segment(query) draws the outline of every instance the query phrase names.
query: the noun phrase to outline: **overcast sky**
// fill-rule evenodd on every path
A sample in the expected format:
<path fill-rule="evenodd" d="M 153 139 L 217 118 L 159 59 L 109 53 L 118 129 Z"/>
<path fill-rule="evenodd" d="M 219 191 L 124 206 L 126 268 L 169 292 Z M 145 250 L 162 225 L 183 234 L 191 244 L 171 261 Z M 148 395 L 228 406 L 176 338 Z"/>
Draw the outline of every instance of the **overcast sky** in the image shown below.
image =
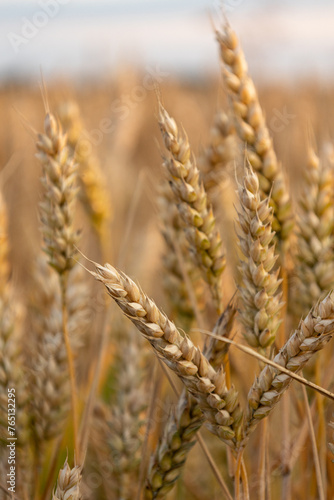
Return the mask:
<path fill-rule="evenodd" d="M 219 0 L 0 0 L 0 78 L 6 79 L 13 75 L 20 75 L 34 79 L 42 67 L 45 76 L 60 75 L 73 77 L 109 75 L 123 62 L 142 66 L 158 64 L 169 72 L 200 76 L 209 72 L 217 72 L 219 67 L 216 46 L 213 35 L 210 17 L 217 20 Z M 253 74 L 269 79 L 274 73 L 285 79 L 308 76 L 323 78 L 334 78 L 334 2 L 330 0 L 224 0 L 225 11 L 241 39 Z"/>

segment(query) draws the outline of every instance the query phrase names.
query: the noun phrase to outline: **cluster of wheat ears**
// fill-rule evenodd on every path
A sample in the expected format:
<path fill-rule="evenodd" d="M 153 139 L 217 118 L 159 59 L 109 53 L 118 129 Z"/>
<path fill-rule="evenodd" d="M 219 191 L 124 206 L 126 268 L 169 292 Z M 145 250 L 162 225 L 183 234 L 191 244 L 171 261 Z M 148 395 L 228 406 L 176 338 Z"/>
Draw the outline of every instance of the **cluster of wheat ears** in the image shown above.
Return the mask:
<path fill-rule="evenodd" d="M 80 236 L 74 217 L 76 203 L 81 202 L 100 242 L 101 254 L 108 258 L 108 223 L 111 213 L 109 197 L 98 161 L 80 141 L 83 126 L 76 104 L 63 103 L 54 115 L 47 109 L 43 133 L 37 134 L 37 156 L 42 172 L 43 198 L 39 206 L 43 250 L 33 266 L 34 285 L 25 304 L 20 303 L 10 268 L 6 205 L 0 198 L 0 376 L 1 498 L 36 499 L 110 499 L 203 498 L 245 499 L 334 498 L 331 416 L 333 367 L 329 343 L 334 331 L 334 162 L 328 151 L 318 155 L 310 140 L 301 199 L 292 206 L 285 172 L 276 157 L 268 127 L 237 36 L 228 24 L 216 32 L 222 65 L 222 83 L 227 96 L 228 108 L 217 112 L 207 147 L 196 161 L 186 134 L 169 115 L 158 96 L 158 119 L 162 137 L 164 179 L 157 194 L 164 245 L 159 287 L 163 287 L 168 301 L 168 316 L 127 274 L 109 264 L 101 265 L 80 257 Z M 93 369 L 86 373 L 87 357 L 79 355 L 89 334 L 92 316 L 91 276 L 77 261 L 81 260 L 123 312 L 120 316 L 107 302 L 103 321 L 97 325 L 100 333 L 91 340 L 94 356 Z M 7 389 L 16 390 L 16 488 L 14 496 L 7 489 Z M 164 392 L 172 402 L 159 418 L 154 417 Z M 231 191 L 236 192 L 235 209 L 231 208 Z M 217 222 L 216 213 L 223 213 L 222 222 Z M 146 351 L 143 337 L 153 348 Z M 233 229 L 233 209 L 236 215 Z"/>

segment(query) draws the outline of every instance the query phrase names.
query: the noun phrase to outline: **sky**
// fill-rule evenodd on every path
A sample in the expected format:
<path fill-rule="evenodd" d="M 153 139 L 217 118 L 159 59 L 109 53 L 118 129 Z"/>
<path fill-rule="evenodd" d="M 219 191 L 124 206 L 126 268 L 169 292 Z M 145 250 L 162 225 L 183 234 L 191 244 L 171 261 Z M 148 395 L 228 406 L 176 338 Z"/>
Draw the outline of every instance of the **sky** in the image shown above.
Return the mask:
<path fill-rule="evenodd" d="M 46 78 L 61 76 L 75 79 L 108 77 L 120 66 L 126 64 L 142 67 L 158 67 L 172 75 L 181 74 L 199 78 L 209 73 L 219 73 L 218 55 L 211 22 L 218 23 L 221 17 L 220 0 L 9 0 L 0 0 L 0 79 L 7 80 L 13 77 L 36 79 L 42 69 Z M 334 79 L 334 2 L 330 0 L 225 0 L 224 5 L 227 16 L 240 37 L 253 75 L 266 79 L 278 78 L 285 80 L 308 77 L 323 79 Z"/>

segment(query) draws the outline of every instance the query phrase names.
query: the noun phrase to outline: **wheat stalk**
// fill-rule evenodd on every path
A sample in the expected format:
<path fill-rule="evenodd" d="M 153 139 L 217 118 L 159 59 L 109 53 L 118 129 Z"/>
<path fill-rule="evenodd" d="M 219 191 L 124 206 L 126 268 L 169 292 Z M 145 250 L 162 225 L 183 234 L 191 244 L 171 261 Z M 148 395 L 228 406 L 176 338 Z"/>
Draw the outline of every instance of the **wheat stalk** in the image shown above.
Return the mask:
<path fill-rule="evenodd" d="M 67 145 L 67 139 L 55 117 L 51 113 L 47 112 L 44 122 L 44 134 L 39 134 L 36 146 L 38 151 L 37 156 L 42 164 L 43 172 L 42 183 L 44 187 L 44 200 L 40 205 L 44 250 L 49 257 L 49 263 L 59 275 L 61 291 L 61 305 L 62 331 L 66 348 L 67 358 L 71 388 L 71 399 L 74 448 L 78 455 L 78 440 L 77 393 L 75 371 L 73 355 L 70 343 L 68 328 L 67 291 L 68 283 L 68 273 L 75 264 L 76 244 L 80 233 L 74 229 L 74 208 L 77 190 L 75 186 L 77 174 L 77 167 Z"/>
<path fill-rule="evenodd" d="M 9 277 L 10 268 L 8 258 L 9 253 L 8 230 L 8 217 L 6 205 L 1 192 L 0 193 L 0 291 L 4 290 L 8 281 Z"/>

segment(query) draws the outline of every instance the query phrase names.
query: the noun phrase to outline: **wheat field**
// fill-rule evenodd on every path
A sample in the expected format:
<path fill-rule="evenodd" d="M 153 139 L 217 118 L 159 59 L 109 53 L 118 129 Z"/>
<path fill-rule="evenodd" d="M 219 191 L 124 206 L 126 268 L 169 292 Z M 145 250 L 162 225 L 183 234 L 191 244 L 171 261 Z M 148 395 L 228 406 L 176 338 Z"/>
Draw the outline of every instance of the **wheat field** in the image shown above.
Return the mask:
<path fill-rule="evenodd" d="M 334 331 L 334 155 L 332 140 L 333 89 L 313 82 L 264 86 L 254 82 L 237 35 L 227 22 L 215 32 L 222 78 L 200 82 L 154 81 L 144 73 L 123 69 L 112 81 L 78 86 L 62 80 L 35 85 L 3 84 L 0 90 L 2 117 L 0 133 L 0 499 L 30 500 L 63 499 L 69 500 L 210 499 L 244 500 L 333 499 L 334 495 L 333 337 Z"/>

